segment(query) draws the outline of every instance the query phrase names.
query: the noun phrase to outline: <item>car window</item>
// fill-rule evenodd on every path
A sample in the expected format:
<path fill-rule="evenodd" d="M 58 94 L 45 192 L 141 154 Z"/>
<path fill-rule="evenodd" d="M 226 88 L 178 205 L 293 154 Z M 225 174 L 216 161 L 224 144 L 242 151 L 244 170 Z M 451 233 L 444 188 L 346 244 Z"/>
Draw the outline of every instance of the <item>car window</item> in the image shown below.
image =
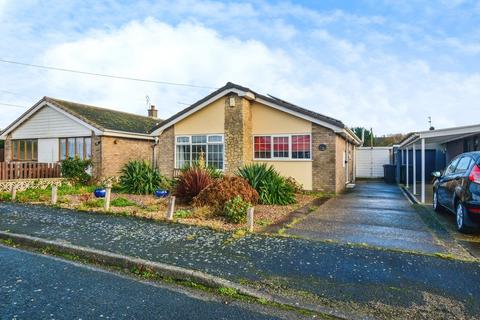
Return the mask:
<path fill-rule="evenodd" d="M 447 176 L 453 173 L 454 172 L 457 165 L 460 159 L 461 158 L 457 158 L 453 160 L 446 169 L 444 175 Z"/>
<path fill-rule="evenodd" d="M 465 173 L 468 169 L 470 166 L 471 158 L 467 156 L 461 158 L 456 167 L 454 172 L 457 174 Z"/>

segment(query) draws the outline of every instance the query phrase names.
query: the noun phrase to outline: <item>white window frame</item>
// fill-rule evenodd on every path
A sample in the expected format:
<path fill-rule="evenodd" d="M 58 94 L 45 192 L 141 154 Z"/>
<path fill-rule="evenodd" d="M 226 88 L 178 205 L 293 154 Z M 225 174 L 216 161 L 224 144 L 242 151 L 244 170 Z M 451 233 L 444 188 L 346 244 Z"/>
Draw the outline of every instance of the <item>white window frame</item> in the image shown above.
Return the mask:
<path fill-rule="evenodd" d="M 290 134 L 256 134 L 252 136 L 252 157 L 253 161 L 308 161 L 312 161 L 313 154 L 312 145 L 312 137 L 311 133 L 292 133 L 294 134 L 288 133 Z M 310 158 L 292 158 L 292 136 L 309 136 L 310 146 Z M 264 137 L 266 136 L 271 137 L 271 158 L 255 158 L 255 137 Z M 287 157 L 274 157 L 274 144 L 273 139 L 275 137 L 288 137 L 289 141 L 289 148 L 288 152 L 289 156 Z"/>
<path fill-rule="evenodd" d="M 175 135 L 174 156 L 174 165 L 175 169 L 182 169 L 177 167 L 177 145 L 190 145 L 190 166 L 192 163 L 192 146 L 197 145 L 207 145 L 207 148 L 205 156 L 205 162 L 208 166 L 208 145 L 212 145 L 223 144 L 222 158 L 223 156 L 223 164 L 222 169 L 216 169 L 224 172 L 226 166 L 225 151 L 225 145 L 224 134 L 191 134 L 187 135 L 183 134 L 181 135 Z M 192 136 L 206 136 L 206 143 L 192 143 Z M 221 141 L 209 142 L 209 137 L 214 136 L 221 136 Z M 186 137 L 189 138 L 189 142 L 184 142 L 178 143 L 176 139 L 180 137 L 182 138 Z"/>

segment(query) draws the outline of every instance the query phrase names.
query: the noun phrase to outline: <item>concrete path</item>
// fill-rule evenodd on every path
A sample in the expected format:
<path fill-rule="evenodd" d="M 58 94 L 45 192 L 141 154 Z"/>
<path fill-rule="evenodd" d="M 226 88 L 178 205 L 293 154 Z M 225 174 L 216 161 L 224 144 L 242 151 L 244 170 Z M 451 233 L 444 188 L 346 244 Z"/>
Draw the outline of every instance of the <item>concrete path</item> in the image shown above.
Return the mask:
<path fill-rule="evenodd" d="M 291 319 L 304 318 L 297 314 L 238 302 L 228 303 L 218 297 L 205 293 L 192 292 L 173 286 L 162 286 L 109 272 L 64 261 L 50 257 L 0 246 L 0 297 L 0 319 L 175 319 Z"/>
<path fill-rule="evenodd" d="M 86 213 L 48 207 L 7 203 L 0 203 L 0 230 L 29 235 L 51 240 L 65 241 L 73 244 L 170 264 L 202 271 L 279 295 L 291 297 L 301 302 L 322 305 L 350 312 L 371 315 L 379 318 L 392 319 L 414 318 L 427 315 L 427 318 L 455 318 L 459 313 L 464 318 L 472 318 L 480 313 L 480 276 L 479 263 L 445 259 L 429 256 L 363 248 L 301 239 L 250 235 L 237 239 L 230 234 L 191 226 L 156 222 L 125 217 Z"/>
<path fill-rule="evenodd" d="M 378 181 L 374 182 L 359 182 L 355 188 L 329 201 L 314 212 L 288 230 L 287 234 L 313 239 L 338 241 L 344 243 L 365 243 L 369 245 L 390 248 L 416 251 L 428 253 L 445 252 L 446 248 L 441 243 L 432 233 L 414 208 L 404 196 L 400 189 L 395 185 L 390 185 Z"/>

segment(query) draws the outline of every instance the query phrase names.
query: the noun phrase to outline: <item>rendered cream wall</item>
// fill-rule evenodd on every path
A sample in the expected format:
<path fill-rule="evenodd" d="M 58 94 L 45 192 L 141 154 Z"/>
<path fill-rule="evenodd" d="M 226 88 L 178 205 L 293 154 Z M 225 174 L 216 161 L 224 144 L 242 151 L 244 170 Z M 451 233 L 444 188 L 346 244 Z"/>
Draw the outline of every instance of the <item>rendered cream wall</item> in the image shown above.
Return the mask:
<path fill-rule="evenodd" d="M 175 136 L 184 134 L 188 135 L 193 134 L 219 134 L 224 133 L 225 104 L 224 99 L 220 99 L 207 106 L 184 119 L 174 125 Z"/>

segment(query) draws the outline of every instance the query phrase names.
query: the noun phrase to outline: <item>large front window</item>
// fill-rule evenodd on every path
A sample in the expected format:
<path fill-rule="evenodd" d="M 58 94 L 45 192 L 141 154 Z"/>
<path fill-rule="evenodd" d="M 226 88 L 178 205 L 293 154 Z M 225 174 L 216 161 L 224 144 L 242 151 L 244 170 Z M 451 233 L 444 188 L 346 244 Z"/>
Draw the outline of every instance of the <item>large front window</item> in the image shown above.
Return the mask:
<path fill-rule="evenodd" d="M 268 160 L 272 159 L 277 160 L 311 160 L 311 138 L 310 134 L 294 135 L 286 134 L 284 135 L 268 135 L 254 136 L 253 142 L 254 144 L 254 159 L 263 160 Z"/>
<path fill-rule="evenodd" d="M 91 137 L 75 137 L 73 138 L 63 138 L 59 139 L 60 160 L 64 160 L 70 158 L 78 158 L 82 160 L 90 159 L 92 154 Z"/>
<path fill-rule="evenodd" d="M 223 170 L 224 166 L 224 144 L 223 135 L 193 135 L 189 136 L 176 136 L 176 152 L 175 156 L 176 162 L 176 168 L 182 168 L 187 165 L 191 165 L 199 161 L 203 155 L 203 157 L 207 165 L 218 169 Z"/>
<path fill-rule="evenodd" d="M 17 161 L 33 161 L 37 160 L 38 154 L 38 140 L 29 139 L 31 140 L 12 140 L 12 160 Z"/>

